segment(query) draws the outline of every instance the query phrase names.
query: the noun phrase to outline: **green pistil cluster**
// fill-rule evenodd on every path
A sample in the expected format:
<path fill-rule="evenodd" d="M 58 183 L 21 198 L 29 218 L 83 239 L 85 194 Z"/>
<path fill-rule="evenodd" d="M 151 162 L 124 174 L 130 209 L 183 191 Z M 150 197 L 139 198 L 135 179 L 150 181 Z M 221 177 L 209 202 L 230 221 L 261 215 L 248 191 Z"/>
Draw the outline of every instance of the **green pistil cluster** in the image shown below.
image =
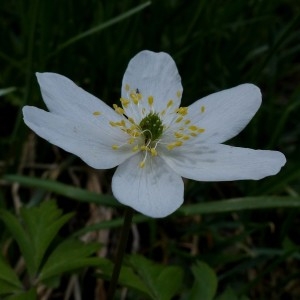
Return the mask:
<path fill-rule="evenodd" d="M 145 144 L 149 143 L 150 141 L 154 141 L 160 138 L 163 132 L 163 126 L 162 122 L 157 113 L 151 113 L 146 116 L 146 117 L 142 119 L 139 125 L 145 138 Z"/>

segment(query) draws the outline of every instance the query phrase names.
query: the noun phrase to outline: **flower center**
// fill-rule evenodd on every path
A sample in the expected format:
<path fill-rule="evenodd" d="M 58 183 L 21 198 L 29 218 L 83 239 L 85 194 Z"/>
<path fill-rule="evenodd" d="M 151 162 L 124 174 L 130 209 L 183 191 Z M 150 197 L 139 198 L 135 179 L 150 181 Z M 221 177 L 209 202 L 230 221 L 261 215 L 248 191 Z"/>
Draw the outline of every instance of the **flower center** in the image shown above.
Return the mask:
<path fill-rule="evenodd" d="M 158 113 L 156 113 L 150 112 L 146 117 L 142 119 L 139 125 L 142 131 L 142 133 L 145 139 L 145 145 L 149 144 L 153 141 L 158 140 L 161 136 L 163 132 L 163 125 L 161 120 L 158 115 Z"/>
<path fill-rule="evenodd" d="M 125 88 L 128 97 L 120 99 L 121 107 L 113 103 L 114 110 L 123 117 L 118 121 L 109 121 L 110 126 L 118 128 L 126 134 L 127 138 L 123 144 L 113 144 L 112 149 L 116 151 L 120 149 L 130 149 L 134 152 L 141 152 L 145 155 L 139 164 L 140 169 L 145 166 L 148 156 L 153 157 L 158 156 L 158 144 L 163 145 L 167 150 L 171 151 L 181 146 L 189 140 L 203 133 L 206 130 L 197 126 L 188 119 L 188 107 L 174 107 L 174 102 L 171 98 L 164 109 L 158 112 L 155 111 L 154 98 L 153 96 L 144 97 L 142 93 L 138 88 L 132 89 L 126 83 Z M 93 112 L 93 116 L 101 116 L 102 112 L 97 111 Z M 198 113 L 201 114 L 205 112 L 205 107 L 201 106 Z M 181 98 L 181 91 L 176 91 L 176 97 Z M 164 125 L 163 120 L 166 122 Z"/>

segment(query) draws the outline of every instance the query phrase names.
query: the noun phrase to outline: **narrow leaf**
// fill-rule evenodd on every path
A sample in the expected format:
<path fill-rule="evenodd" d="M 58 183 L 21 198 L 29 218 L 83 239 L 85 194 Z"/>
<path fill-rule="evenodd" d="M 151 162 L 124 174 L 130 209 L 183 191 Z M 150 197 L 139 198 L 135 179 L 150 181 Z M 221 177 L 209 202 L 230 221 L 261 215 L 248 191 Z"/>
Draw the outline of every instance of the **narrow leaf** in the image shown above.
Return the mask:
<path fill-rule="evenodd" d="M 82 202 L 97 203 L 95 204 L 113 207 L 118 206 L 122 206 L 116 200 L 113 196 L 106 195 L 102 195 L 95 193 L 91 192 L 65 184 L 60 183 L 52 180 L 41 179 L 33 177 L 22 176 L 18 175 L 5 175 L 4 179 L 10 182 L 17 182 L 22 185 L 25 186 L 37 188 L 56 193 L 75 200 Z"/>
<path fill-rule="evenodd" d="M 190 205 L 186 205 L 181 207 L 177 212 L 186 215 L 203 214 L 216 213 L 220 213 L 236 211 L 255 209 L 261 209 L 283 207 L 289 207 L 300 208 L 300 197 L 276 196 L 262 196 L 258 197 L 249 197 L 229 199 L 227 200 L 212 201 Z"/>

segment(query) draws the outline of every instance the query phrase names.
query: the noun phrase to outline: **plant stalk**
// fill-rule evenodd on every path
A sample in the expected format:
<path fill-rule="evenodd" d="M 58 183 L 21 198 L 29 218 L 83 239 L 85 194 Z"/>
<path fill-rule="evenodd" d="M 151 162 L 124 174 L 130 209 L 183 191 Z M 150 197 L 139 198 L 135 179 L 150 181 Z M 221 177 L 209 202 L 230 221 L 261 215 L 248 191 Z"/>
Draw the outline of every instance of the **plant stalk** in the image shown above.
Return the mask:
<path fill-rule="evenodd" d="M 108 292 L 107 300 L 113 300 L 118 282 L 118 280 L 123 260 L 130 230 L 132 221 L 133 213 L 134 215 L 134 211 L 131 207 L 126 207 L 124 218 L 123 225 L 121 229 L 120 239 L 118 244 L 115 262 Z"/>

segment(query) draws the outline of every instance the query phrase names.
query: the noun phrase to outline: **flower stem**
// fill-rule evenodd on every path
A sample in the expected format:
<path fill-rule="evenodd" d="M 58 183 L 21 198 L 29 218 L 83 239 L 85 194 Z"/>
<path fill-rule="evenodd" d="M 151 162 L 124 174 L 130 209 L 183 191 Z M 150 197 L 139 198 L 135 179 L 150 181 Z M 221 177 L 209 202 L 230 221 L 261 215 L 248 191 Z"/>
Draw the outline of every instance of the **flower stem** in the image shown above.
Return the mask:
<path fill-rule="evenodd" d="M 130 229 L 131 227 L 131 223 L 134 212 L 133 208 L 127 207 L 126 208 L 124 218 L 123 225 L 121 229 L 121 234 L 117 249 L 116 257 L 115 259 L 115 263 L 109 287 L 107 299 L 109 300 L 113 300 L 118 281 L 119 276 L 126 247 Z"/>

